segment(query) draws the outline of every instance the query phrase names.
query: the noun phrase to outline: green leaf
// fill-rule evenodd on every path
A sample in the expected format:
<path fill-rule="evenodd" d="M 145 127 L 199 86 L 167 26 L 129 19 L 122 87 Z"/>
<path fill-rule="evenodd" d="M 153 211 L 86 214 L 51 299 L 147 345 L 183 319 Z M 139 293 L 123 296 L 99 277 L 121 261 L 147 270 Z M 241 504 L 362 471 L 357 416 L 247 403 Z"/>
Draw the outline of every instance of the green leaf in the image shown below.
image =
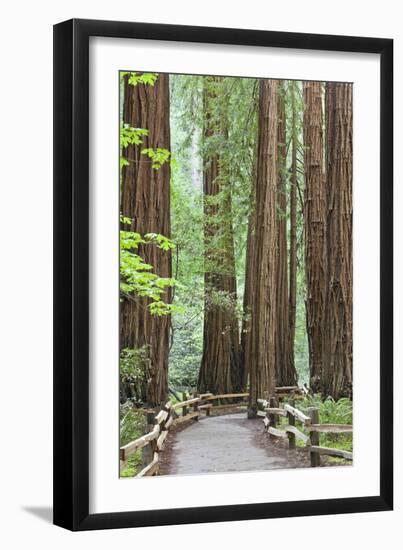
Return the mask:
<path fill-rule="evenodd" d="M 129 74 L 128 83 L 129 85 L 136 86 L 139 84 L 149 85 L 154 86 L 155 83 L 158 78 L 158 74 L 156 73 L 146 73 L 131 72 L 125 74 Z"/>
<path fill-rule="evenodd" d="M 167 149 L 161 148 L 155 148 L 157 149 L 149 148 L 142 149 L 141 154 L 148 156 L 152 161 L 152 169 L 158 170 L 164 164 L 169 160 L 171 153 Z"/>

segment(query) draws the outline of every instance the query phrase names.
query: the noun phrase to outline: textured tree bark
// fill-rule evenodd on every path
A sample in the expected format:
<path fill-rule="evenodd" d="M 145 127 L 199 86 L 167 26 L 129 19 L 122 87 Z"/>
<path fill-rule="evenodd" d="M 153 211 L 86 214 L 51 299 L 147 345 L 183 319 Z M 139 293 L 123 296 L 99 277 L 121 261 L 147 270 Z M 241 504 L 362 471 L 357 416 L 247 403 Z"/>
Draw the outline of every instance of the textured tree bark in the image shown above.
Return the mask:
<path fill-rule="evenodd" d="M 204 229 L 205 251 L 205 295 L 203 345 L 203 351 L 199 375 L 198 388 L 200 392 L 229 393 L 241 389 L 239 328 L 236 312 L 237 293 L 232 218 L 232 201 L 228 167 L 226 162 L 218 152 L 205 154 L 203 183 L 205 224 Z M 204 91 L 205 131 L 206 137 L 218 136 L 227 137 L 227 127 L 224 113 L 217 114 L 216 91 L 222 79 L 218 77 L 211 77 L 207 83 Z"/>
<path fill-rule="evenodd" d="M 290 246 L 289 267 L 290 271 L 289 280 L 289 337 L 290 347 L 289 351 L 292 365 L 295 371 L 295 356 L 294 351 L 296 318 L 296 304 L 297 282 L 297 134 L 296 111 L 295 97 L 296 91 L 295 89 L 296 83 L 291 80 L 290 85 L 292 118 L 291 153 L 291 178 L 290 201 Z"/>
<path fill-rule="evenodd" d="M 255 287 L 254 272 L 254 248 L 256 224 L 256 185 L 258 140 L 256 133 L 256 137 L 253 154 L 253 161 L 250 185 L 248 224 L 246 245 L 245 258 L 245 272 L 244 285 L 243 306 L 242 310 L 243 314 L 241 332 L 241 367 L 243 384 L 242 385 L 243 389 L 247 389 L 249 382 L 249 366 L 250 362 L 247 358 L 250 354 L 250 344 L 251 340 L 250 336 L 251 324 L 251 309 Z M 258 101 L 256 101 L 256 111 L 258 108 Z M 257 87 L 257 95 L 260 90 Z"/>
<path fill-rule="evenodd" d="M 345 83 L 326 83 L 326 107 L 327 141 L 326 153 L 327 163 L 327 225 L 326 240 L 327 254 L 326 301 L 324 330 L 322 392 L 337 399 L 343 396 L 352 397 L 352 85 Z"/>
<path fill-rule="evenodd" d="M 277 96 L 278 82 L 273 80 L 261 80 L 259 92 L 259 129 L 256 180 L 255 219 L 252 270 L 251 276 L 254 289 L 250 304 L 251 314 L 250 330 L 247 334 L 247 341 L 245 358 L 250 382 L 249 416 L 255 416 L 257 409 L 257 399 L 274 393 L 275 380 L 276 322 L 276 248 L 277 234 L 276 217 L 277 157 Z"/>
<path fill-rule="evenodd" d="M 125 89 L 123 112 L 123 121 L 133 127 L 148 129 L 149 135 L 143 139 L 143 146 L 130 145 L 127 150 L 128 166 L 123 167 L 121 182 L 121 213 L 132 219 L 131 230 L 141 234 L 158 233 L 170 238 L 170 169 L 169 162 L 164 164 L 159 170 L 154 170 L 149 159 L 141 154 L 141 149 L 149 147 L 170 149 L 169 102 L 169 75 L 160 74 L 154 86 L 139 84 L 135 86 L 129 85 L 126 76 L 124 85 Z M 170 320 L 169 316 L 154 316 L 149 313 L 147 300 L 134 296 L 131 300 L 124 296 L 120 306 L 120 348 L 144 348 L 148 356 L 144 363 L 145 375 L 141 399 L 150 406 L 156 406 L 166 401 L 168 389 L 168 361 Z M 153 266 L 153 272 L 162 277 L 171 277 L 172 267 L 171 253 L 162 250 L 151 244 L 139 247 L 138 254 L 149 264 Z M 168 304 L 171 300 L 171 293 L 168 289 L 162 299 Z"/>
<path fill-rule="evenodd" d="M 278 123 L 277 130 L 278 134 L 277 163 L 277 264 L 277 278 L 276 285 L 277 295 L 276 351 L 275 355 L 276 363 L 276 384 L 280 386 L 295 385 L 297 377 L 294 365 L 294 359 L 291 354 L 290 345 L 288 282 L 288 254 L 287 231 L 287 197 L 286 158 L 287 154 L 286 135 L 285 91 L 282 81 L 279 81 L 279 92 L 277 98 L 277 105 Z"/>
<path fill-rule="evenodd" d="M 255 222 L 255 198 L 256 166 L 255 164 L 251 185 L 250 208 L 248 224 L 245 265 L 245 277 L 243 303 L 243 314 L 241 336 L 241 351 L 240 362 L 242 373 L 243 388 L 246 388 L 248 384 L 250 360 L 247 359 L 250 352 L 250 344 L 251 340 L 250 336 L 251 324 L 251 307 L 253 302 L 254 286 L 254 267 L 253 260 L 254 256 Z"/>
<path fill-rule="evenodd" d="M 303 82 L 305 108 L 304 115 L 304 149 L 305 179 L 304 216 L 305 222 L 305 263 L 307 292 L 306 305 L 310 368 L 310 384 L 313 391 L 318 391 L 321 385 L 323 348 L 322 350 L 325 295 L 326 262 L 325 247 L 325 241 L 326 201 L 324 179 L 323 156 L 323 127 L 322 86 L 321 82 Z"/>

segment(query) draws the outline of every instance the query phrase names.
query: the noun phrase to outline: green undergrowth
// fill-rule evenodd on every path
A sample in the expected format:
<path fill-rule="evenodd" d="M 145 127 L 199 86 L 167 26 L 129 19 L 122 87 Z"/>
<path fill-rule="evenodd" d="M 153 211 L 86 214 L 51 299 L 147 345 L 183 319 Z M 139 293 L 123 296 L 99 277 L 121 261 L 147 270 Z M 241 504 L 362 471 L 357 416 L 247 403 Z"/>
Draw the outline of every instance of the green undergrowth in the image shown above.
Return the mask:
<path fill-rule="evenodd" d="M 140 437 L 144 434 L 145 426 L 145 417 L 143 412 L 133 408 L 128 404 L 120 406 L 120 446 L 123 446 L 132 441 Z M 124 478 L 134 476 L 141 470 L 142 462 L 142 450 L 140 449 L 128 458 L 126 467 L 120 471 L 120 477 Z"/>
<path fill-rule="evenodd" d="M 127 478 L 134 477 L 141 470 L 142 462 L 142 450 L 140 449 L 131 455 L 128 459 L 126 468 L 122 469 L 120 473 L 120 478 Z"/>
<path fill-rule="evenodd" d="M 308 414 L 309 407 L 315 407 L 319 408 L 319 424 L 353 424 L 353 401 L 347 398 L 342 398 L 337 401 L 330 397 L 322 400 L 320 395 L 313 396 L 307 396 L 302 399 L 296 401 L 294 406 L 306 414 Z M 321 433 L 319 436 L 319 445 L 325 447 L 329 447 L 352 452 L 353 447 L 353 434 Z M 346 463 L 350 464 L 350 461 L 335 457 L 325 457 L 329 463 L 335 463 L 342 464 Z M 279 429 L 284 428 L 288 423 L 287 417 L 279 417 Z M 301 431 L 308 435 L 308 431 L 296 419 L 296 427 Z M 305 447 L 304 443 L 297 439 L 296 442 L 297 447 Z M 290 401 L 286 399 L 282 403 Z"/>

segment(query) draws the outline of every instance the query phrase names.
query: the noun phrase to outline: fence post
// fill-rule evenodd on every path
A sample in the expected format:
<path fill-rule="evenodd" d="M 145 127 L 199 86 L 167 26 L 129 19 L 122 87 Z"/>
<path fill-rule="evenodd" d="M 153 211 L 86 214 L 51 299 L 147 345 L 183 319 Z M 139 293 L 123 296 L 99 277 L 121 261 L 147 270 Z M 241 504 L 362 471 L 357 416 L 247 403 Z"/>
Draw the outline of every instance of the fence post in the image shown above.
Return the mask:
<path fill-rule="evenodd" d="M 310 407 L 308 410 L 308 415 L 310 416 L 312 424 L 319 424 L 319 409 L 316 407 Z M 319 453 L 311 452 L 310 453 L 311 467 L 316 467 L 320 466 L 320 457 Z M 311 445 L 319 446 L 320 442 L 319 432 L 312 431 L 310 435 Z"/>
<path fill-rule="evenodd" d="M 183 406 L 182 409 L 182 416 L 186 416 L 188 412 L 188 408 L 187 406 Z M 187 394 L 186 392 L 182 392 L 182 400 L 185 401 L 187 400 Z"/>
<path fill-rule="evenodd" d="M 248 405 L 247 412 L 247 418 L 249 419 L 253 419 L 257 417 L 257 407 L 254 406 L 249 403 Z"/>
<path fill-rule="evenodd" d="M 142 452 L 142 470 L 153 460 L 154 449 L 153 445 L 154 441 L 152 441 L 143 447 Z M 145 433 L 149 432 L 153 429 L 155 421 L 155 411 L 148 411 L 146 415 L 146 426 Z"/>
<path fill-rule="evenodd" d="M 295 434 L 291 433 L 288 433 L 289 449 L 295 449 L 296 445 L 296 441 Z M 287 415 L 288 423 L 291 426 L 295 426 L 295 418 L 293 414 L 287 411 Z M 289 399 L 289 404 L 293 407 L 295 406 L 295 402 L 294 399 Z"/>
<path fill-rule="evenodd" d="M 264 408 L 263 404 L 259 401 L 257 403 L 257 411 L 263 411 L 264 409 Z"/>
<path fill-rule="evenodd" d="M 193 406 L 193 412 L 198 412 L 199 408 L 199 404 L 197 401 Z M 197 394 L 195 391 L 193 394 L 193 398 L 197 398 Z M 198 421 L 199 417 L 200 416 L 195 416 L 194 419 L 194 421 Z"/>
<path fill-rule="evenodd" d="M 210 407 L 209 407 L 205 409 L 206 416 L 210 416 L 211 412 L 211 411 Z M 209 401 L 205 401 L 207 402 L 203 402 L 208 404 L 211 402 Z M 208 391 L 207 393 L 209 393 Z M 211 403 L 212 405 L 212 402 Z"/>
<path fill-rule="evenodd" d="M 161 437 L 167 430 L 166 424 L 168 421 L 170 417 L 171 413 L 171 408 L 166 403 L 162 409 L 162 410 L 167 411 L 168 415 L 160 424 L 160 432 L 159 437 Z M 158 445 L 158 442 L 159 438 L 157 438 L 156 443 L 155 450 L 158 454 L 162 451 L 165 439 L 167 435 L 166 433 L 161 443 L 161 446 Z"/>
<path fill-rule="evenodd" d="M 274 427 L 276 426 L 278 422 L 278 418 L 276 414 L 269 413 L 268 416 L 270 422 L 270 426 Z M 272 408 L 276 408 L 278 405 L 276 397 L 272 396 L 274 397 L 270 397 L 269 402 L 269 407 Z"/>

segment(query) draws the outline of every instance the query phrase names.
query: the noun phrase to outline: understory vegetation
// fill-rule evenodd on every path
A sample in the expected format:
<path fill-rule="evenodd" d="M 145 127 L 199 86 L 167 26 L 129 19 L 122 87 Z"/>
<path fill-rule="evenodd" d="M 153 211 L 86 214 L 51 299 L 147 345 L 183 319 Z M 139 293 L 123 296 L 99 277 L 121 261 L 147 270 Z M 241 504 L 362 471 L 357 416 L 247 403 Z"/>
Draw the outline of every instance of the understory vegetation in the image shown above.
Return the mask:
<path fill-rule="evenodd" d="M 145 430 L 146 426 L 143 412 L 132 407 L 130 403 L 127 403 L 120 407 L 120 446 L 125 445 L 134 440 L 142 436 Z M 121 470 L 120 475 L 122 477 L 132 477 L 141 469 L 142 461 L 142 454 L 141 450 L 138 450 L 129 457 L 127 467 Z"/>
<path fill-rule="evenodd" d="M 306 396 L 302 399 L 298 399 L 295 405 L 298 409 L 307 414 L 310 407 L 315 407 L 319 409 L 320 424 L 337 424 L 352 425 L 353 421 L 353 404 L 351 399 L 347 398 L 340 398 L 337 402 L 330 396 L 324 399 L 318 394 L 311 396 Z M 322 446 L 349 451 L 353 450 L 353 433 L 321 433 L 319 436 L 320 440 L 319 444 Z M 325 459 L 331 463 L 349 463 L 341 458 L 331 457 Z M 284 426 L 288 423 L 287 418 L 280 417 L 279 427 Z M 301 447 L 305 446 L 301 440 L 296 441 L 297 446 Z M 307 430 L 298 426 L 301 431 L 309 435 Z M 286 398 L 284 402 L 290 401 Z"/>
<path fill-rule="evenodd" d="M 297 403 L 300 409 L 319 406 L 321 423 L 352 424 L 352 92 L 350 84 L 210 76 L 174 75 L 121 71 L 120 75 L 120 360 L 121 446 L 142 435 L 147 427 L 142 409 L 159 408 L 169 398 L 175 400 L 185 391 L 223 393 L 249 391 L 249 410 L 256 413 L 257 398 L 273 395 L 276 386 L 307 385 L 312 395 Z M 322 444 L 351 451 L 352 436 L 321 434 Z M 141 466 L 141 452 L 133 454 L 123 475 L 131 475 Z"/>

